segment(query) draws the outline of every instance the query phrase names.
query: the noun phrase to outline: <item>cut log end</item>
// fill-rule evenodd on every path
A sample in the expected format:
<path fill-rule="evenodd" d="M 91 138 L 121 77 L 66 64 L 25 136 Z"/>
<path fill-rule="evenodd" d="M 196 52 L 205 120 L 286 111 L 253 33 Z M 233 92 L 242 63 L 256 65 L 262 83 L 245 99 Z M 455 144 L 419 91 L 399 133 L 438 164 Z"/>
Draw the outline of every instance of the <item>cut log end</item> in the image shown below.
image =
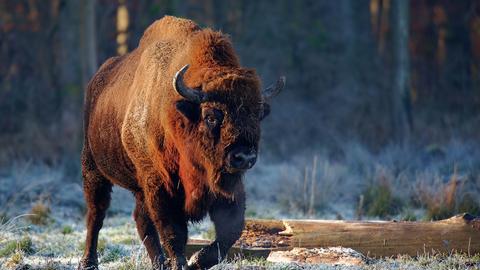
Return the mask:
<path fill-rule="evenodd" d="M 464 224 L 469 225 L 474 229 L 480 231 L 480 217 L 475 216 L 468 213 L 463 213 L 450 218 L 445 220 L 439 221 L 454 224 Z"/>
<path fill-rule="evenodd" d="M 472 215 L 468 213 L 466 213 L 462 215 L 464 219 L 467 223 L 468 224 L 472 226 L 472 228 L 476 229 L 476 230 L 480 231 L 480 217 L 477 217 Z"/>
<path fill-rule="evenodd" d="M 291 245 L 289 237 L 280 233 L 286 229 L 281 221 L 273 220 L 247 220 L 243 233 L 241 237 L 237 242 L 237 245 L 241 247 L 269 248 L 291 247 Z"/>

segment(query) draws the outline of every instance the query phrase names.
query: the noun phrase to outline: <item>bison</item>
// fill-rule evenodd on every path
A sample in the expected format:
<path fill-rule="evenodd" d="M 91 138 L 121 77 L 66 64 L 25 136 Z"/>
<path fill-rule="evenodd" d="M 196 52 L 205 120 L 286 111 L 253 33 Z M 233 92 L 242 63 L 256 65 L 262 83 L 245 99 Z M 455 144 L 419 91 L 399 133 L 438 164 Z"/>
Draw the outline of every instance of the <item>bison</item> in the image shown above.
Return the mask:
<path fill-rule="evenodd" d="M 167 16 L 155 22 L 147 28 L 137 48 L 128 54 L 108 59 L 99 69 L 88 85 L 84 104 L 84 144 L 82 152 L 82 168 L 84 195 L 87 205 L 86 223 L 87 231 L 85 250 L 78 269 L 94 269 L 98 267 L 97 252 L 97 240 L 110 201 L 112 186 L 117 185 L 132 192 L 137 202 L 133 214 L 139 236 L 143 242 L 154 268 L 168 267 L 172 269 L 204 269 L 216 264 L 226 255 L 229 249 L 240 236 L 244 225 L 245 195 L 242 179 L 245 171 L 253 166 L 256 160 L 260 135 L 260 122 L 269 112 L 267 101 L 283 88 L 285 81 L 283 76 L 273 85 L 261 91 L 259 78 L 254 70 L 242 67 L 228 37 L 220 32 L 201 28 L 189 20 Z M 208 213 L 215 226 L 216 238 L 212 243 L 195 254 L 187 261 L 184 253 L 187 240 L 187 223 L 201 220 Z"/>

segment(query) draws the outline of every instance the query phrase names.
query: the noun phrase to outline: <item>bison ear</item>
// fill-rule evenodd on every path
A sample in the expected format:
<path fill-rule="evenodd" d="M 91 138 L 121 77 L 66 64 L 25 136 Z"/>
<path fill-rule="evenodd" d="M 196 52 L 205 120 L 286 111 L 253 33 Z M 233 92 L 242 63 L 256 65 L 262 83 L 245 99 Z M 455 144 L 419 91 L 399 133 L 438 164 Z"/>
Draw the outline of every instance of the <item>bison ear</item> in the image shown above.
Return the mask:
<path fill-rule="evenodd" d="M 179 112 L 192 122 L 196 122 L 199 120 L 200 114 L 200 108 L 199 104 L 194 103 L 186 100 L 181 100 L 176 103 L 176 107 Z"/>
<path fill-rule="evenodd" d="M 262 120 L 270 114 L 271 108 L 269 104 L 267 103 L 263 103 L 262 106 L 262 110 L 260 116 L 260 120 Z"/>

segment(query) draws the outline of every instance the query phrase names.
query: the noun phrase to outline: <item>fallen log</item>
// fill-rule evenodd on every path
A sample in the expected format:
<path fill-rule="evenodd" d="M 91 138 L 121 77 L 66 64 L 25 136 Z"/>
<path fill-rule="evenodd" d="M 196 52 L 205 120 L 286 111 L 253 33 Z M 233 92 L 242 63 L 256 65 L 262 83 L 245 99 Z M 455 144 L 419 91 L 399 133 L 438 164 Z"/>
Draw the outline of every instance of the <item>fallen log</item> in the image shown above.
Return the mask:
<path fill-rule="evenodd" d="M 250 257 L 266 257 L 272 251 L 283 251 L 295 248 L 323 248 L 339 246 L 355 250 L 369 257 L 388 257 L 403 254 L 413 256 L 421 254 L 460 252 L 472 255 L 480 253 L 480 218 L 467 214 L 463 214 L 445 220 L 429 222 L 383 221 L 348 221 L 314 220 L 247 220 L 244 232 L 231 251 L 231 255 L 240 254 Z M 189 253 L 197 250 L 209 242 L 195 243 L 190 242 L 188 249 Z"/>

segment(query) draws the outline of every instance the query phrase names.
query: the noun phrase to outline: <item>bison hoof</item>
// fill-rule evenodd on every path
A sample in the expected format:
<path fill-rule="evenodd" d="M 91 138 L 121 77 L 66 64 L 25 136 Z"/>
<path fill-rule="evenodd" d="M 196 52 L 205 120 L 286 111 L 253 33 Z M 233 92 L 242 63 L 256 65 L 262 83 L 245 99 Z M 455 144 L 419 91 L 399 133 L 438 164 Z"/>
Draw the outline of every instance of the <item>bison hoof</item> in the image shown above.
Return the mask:
<path fill-rule="evenodd" d="M 189 269 L 185 258 L 179 258 L 177 259 L 168 259 L 165 261 L 165 265 L 167 267 L 162 269 L 177 270 L 187 270 Z"/>
<path fill-rule="evenodd" d="M 99 262 L 86 259 L 82 259 L 79 264 L 77 270 L 98 270 L 98 263 Z"/>

